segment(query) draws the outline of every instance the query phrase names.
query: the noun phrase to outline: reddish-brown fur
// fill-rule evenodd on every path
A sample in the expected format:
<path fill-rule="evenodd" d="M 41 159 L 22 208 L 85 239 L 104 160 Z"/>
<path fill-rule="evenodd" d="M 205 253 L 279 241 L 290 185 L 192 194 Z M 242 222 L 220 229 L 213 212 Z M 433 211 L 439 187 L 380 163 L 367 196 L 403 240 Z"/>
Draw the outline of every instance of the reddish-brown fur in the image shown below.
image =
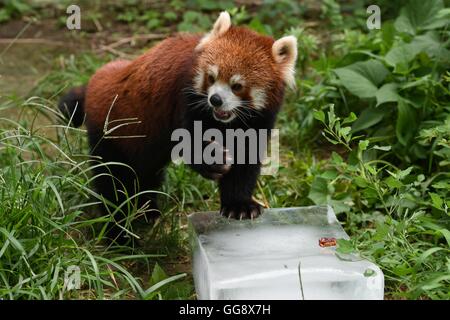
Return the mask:
<path fill-rule="evenodd" d="M 145 145 L 141 143 L 142 139 L 148 140 L 159 139 L 161 133 L 171 129 L 176 121 L 175 98 L 180 98 L 181 85 L 186 84 L 186 79 L 180 79 L 180 74 L 184 72 L 191 74 L 192 53 L 199 40 L 199 36 L 178 36 L 164 41 L 133 61 L 117 60 L 107 64 L 97 71 L 88 84 L 85 103 L 86 122 L 89 132 L 103 130 L 107 116 L 109 111 L 108 130 L 122 123 L 133 122 L 133 120 L 116 121 L 122 119 L 136 119 L 142 123 L 126 125 L 112 132 L 110 136 L 147 136 L 144 138 L 115 139 L 116 146 L 122 151 L 132 157 L 138 155 L 141 147 Z"/>
<path fill-rule="evenodd" d="M 241 27 L 231 27 L 225 35 L 213 41 L 212 45 L 199 52 L 194 52 L 201 36 L 179 36 L 167 39 L 133 61 L 117 60 L 107 64 L 97 71 L 88 84 L 85 103 L 86 125 L 90 131 L 103 130 L 108 112 L 110 112 L 108 122 L 114 121 L 107 129 L 132 120 L 118 122 L 114 120 L 134 118 L 142 123 L 138 124 L 130 124 L 113 131 L 111 136 L 140 136 L 145 135 L 147 139 L 158 139 L 160 133 L 177 127 L 177 112 L 174 97 L 179 97 L 183 85 L 187 86 L 194 76 L 197 67 L 205 71 L 208 64 L 218 65 L 220 69 L 219 78 L 227 82 L 231 76 L 237 73 L 241 74 L 252 87 L 266 88 L 268 107 L 279 107 L 280 103 L 275 103 L 279 98 L 280 92 L 283 88 L 282 76 L 272 56 L 271 51 L 274 40 Z M 117 139 L 116 143 L 119 148 L 128 154 L 136 156 L 142 144 L 125 139 Z M 248 85 L 239 95 L 246 100 L 250 100 Z M 193 59 L 197 54 L 200 58 L 197 64 Z M 185 79 L 179 79 L 184 74 Z M 131 138 L 139 140 L 143 138 Z"/>
<path fill-rule="evenodd" d="M 224 32 L 201 42 L 201 35 L 181 35 L 166 39 L 133 61 L 119 60 L 108 63 L 97 71 L 89 81 L 84 97 L 73 90 L 60 101 L 60 110 L 67 116 L 76 115 L 77 125 L 81 124 L 84 114 L 93 155 L 102 157 L 101 162 L 115 162 L 107 168 L 101 167 L 95 168 L 96 184 L 100 194 L 114 203 L 119 204 L 137 192 L 157 189 L 161 184 L 165 167 L 170 160 L 172 142 L 171 137 L 173 130 L 182 127 L 191 132 L 194 121 L 202 120 L 205 128 L 217 128 L 223 132 L 228 128 L 272 129 L 283 98 L 286 78 L 282 64 L 273 57 L 274 40 L 244 28 L 232 26 Z M 224 216 L 238 218 L 255 218 L 261 213 L 261 206 L 251 198 L 260 170 L 260 164 L 236 165 L 229 166 L 216 164 L 210 165 L 202 163 L 190 166 L 204 177 L 218 180 L 221 200 L 221 212 Z M 213 119 L 212 109 L 194 109 L 200 98 L 205 99 L 208 87 L 207 80 L 201 83 L 201 92 L 194 90 L 198 73 L 203 74 L 205 80 L 210 66 L 218 66 L 217 80 L 229 84 L 231 77 L 239 74 L 245 83 L 237 95 L 246 102 L 252 102 L 251 89 L 262 89 L 264 93 L 259 97 L 262 110 L 254 110 L 254 115 L 243 122 L 241 118 L 226 124 Z M 140 207 L 149 200 L 155 206 L 156 198 L 147 195 L 139 197 L 137 203 Z M 123 181 L 122 193 L 114 192 L 116 180 Z M 226 15 L 221 14 L 222 24 L 226 24 Z M 125 163 L 128 167 L 118 166 L 116 162 Z M 76 105 L 80 102 L 81 107 L 77 110 Z M 191 90 L 186 94 L 185 89 Z M 224 155 L 228 152 L 223 149 Z"/>
<path fill-rule="evenodd" d="M 250 102 L 249 87 L 257 87 L 266 89 L 268 102 L 267 107 L 273 107 L 277 108 L 281 105 L 273 102 L 279 99 L 280 91 L 283 87 L 283 81 L 279 66 L 277 66 L 272 54 L 272 46 L 274 42 L 273 38 L 260 35 L 255 32 L 245 28 L 232 26 L 224 35 L 211 41 L 211 45 L 205 47 L 199 58 L 198 67 L 205 72 L 205 79 L 208 65 L 217 65 L 219 68 L 218 80 L 228 83 L 230 78 L 236 74 L 240 74 L 245 80 L 247 84 L 242 92 L 237 95 Z M 208 88 L 205 80 L 204 91 Z"/>

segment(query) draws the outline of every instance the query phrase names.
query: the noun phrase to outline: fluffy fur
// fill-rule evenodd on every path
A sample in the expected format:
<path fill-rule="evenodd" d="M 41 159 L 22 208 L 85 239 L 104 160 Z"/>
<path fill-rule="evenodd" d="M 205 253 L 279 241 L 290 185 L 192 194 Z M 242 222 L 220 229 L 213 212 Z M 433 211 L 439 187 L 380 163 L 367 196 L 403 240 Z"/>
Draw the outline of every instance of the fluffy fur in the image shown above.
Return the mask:
<path fill-rule="evenodd" d="M 223 12 L 207 35 L 180 35 L 166 39 L 133 61 L 118 60 L 106 64 L 93 75 L 85 89 L 73 90 L 61 100 L 60 107 L 70 119 L 72 115 L 74 125 L 81 125 L 79 119 L 85 119 L 92 155 L 101 157 L 102 163 L 121 162 L 128 166 L 111 165 L 98 167 L 95 172 L 99 177 L 95 179 L 98 191 L 110 202 L 119 203 L 125 199 L 123 193 L 114 191 L 113 185 L 120 190 L 126 189 L 128 196 L 143 190 L 156 190 L 163 182 L 164 170 L 169 161 L 172 147 L 171 134 L 177 127 L 192 130 L 194 121 L 201 120 L 203 129 L 214 128 L 224 131 L 228 128 L 257 128 L 272 129 L 278 112 L 282 104 L 285 86 L 293 86 L 294 68 L 297 52 L 297 45 L 294 37 L 285 37 L 277 41 L 267 36 L 260 35 L 246 28 L 232 26 L 228 12 Z M 219 164 L 210 165 L 200 164 L 191 167 L 205 177 L 217 180 L 220 188 L 221 212 L 224 216 L 235 218 L 255 218 L 261 213 L 261 206 L 253 200 L 252 196 L 260 170 L 260 164 L 237 165 Z M 149 202 L 156 208 L 155 197 L 139 196 L 136 204 L 140 206 Z M 224 105 L 214 108 L 210 102 L 213 94 L 221 96 Z M 223 149 L 224 158 L 229 157 L 230 151 Z M 113 178 L 103 173 L 112 173 Z M 83 108 L 75 108 L 76 103 Z"/>

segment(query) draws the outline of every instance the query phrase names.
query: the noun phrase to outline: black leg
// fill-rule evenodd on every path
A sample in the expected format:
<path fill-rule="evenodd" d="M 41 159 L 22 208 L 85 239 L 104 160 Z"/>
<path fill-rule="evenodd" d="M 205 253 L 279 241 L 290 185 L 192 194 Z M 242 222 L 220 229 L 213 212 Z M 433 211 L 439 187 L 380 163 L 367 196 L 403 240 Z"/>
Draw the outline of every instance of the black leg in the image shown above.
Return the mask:
<path fill-rule="evenodd" d="M 159 215 L 157 204 L 156 194 L 145 191 L 158 189 L 162 182 L 164 173 L 162 169 L 156 172 L 142 171 L 137 170 L 121 152 L 115 148 L 113 144 L 105 140 L 97 143 L 98 140 L 91 139 L 92 153 L 95 156 L 101 157 L 99 164 L 93 171 L 95 178 L 94 183 L 96 191 L 105 199 L 101 207 L 105 214 L 114 214 L 111 222 L 107 227 L 107 238 L 120 244 L 125 244 L 131 241 L 131 237 L 124 229 L 129 229 L 141 224 L 153 222 Z M 105 165 L 109 162 L 122 163 Z M 131 217 L 133 213 L 137 215 Z"/>
<path fill-rule="evenodd" d="M 255 164 L 253 165 L 233 165 L 231 169 L 219 182 L 221 201 L 221 214 L 226 217 L 237 219 L 252 219 L 258 217 L 262 212 L 262 208 L 260 204 L 253 200 L 252 196 L 260 171 L 260 164 Z"/>
<path fill-rule="evenodd" d="M 231 161 L 230 152 L 223 147 L 223 146 L 218 143 L 213 141 L 203 142 L 203 146 L 202 150 L 207 146 L 211 144 L 216 144 L 216 150 L 220 150 L 221 156 L 221 162 L 216 164 L 207 164 L 203 162 L 198 164 L 194 163 L 194 151 L 192 151 L 191 161 L 192 163 L 190 165 L 192 169 L 200 174 L 205 178 L 213 180 L 218 180 L 222 179 L 224 175 L 228 173 L 231 168 L 231 165 L 227 163 L 227 159 L 230 163 Z"/>

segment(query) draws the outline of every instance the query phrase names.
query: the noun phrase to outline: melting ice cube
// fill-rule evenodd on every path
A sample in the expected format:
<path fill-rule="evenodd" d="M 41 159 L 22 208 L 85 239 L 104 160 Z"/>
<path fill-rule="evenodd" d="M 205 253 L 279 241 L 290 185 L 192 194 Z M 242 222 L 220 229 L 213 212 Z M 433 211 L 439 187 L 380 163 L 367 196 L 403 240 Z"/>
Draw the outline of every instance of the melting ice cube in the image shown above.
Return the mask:
<path fill-rule="evenodd" d="M 335 246 L 323 247 L 319 245 L 319 238 L 349 238 L 337 220 L 332 207 L 318 206 L 293 208 L 266 209 L 262 216 L 254 220 L 228 220 L 217 213 L 209 212 L 192 213 L 189 217 L 193 255 L 193 275 L 198 299 L 383 299 L 384 291 L 384 277 L 379 267 L 369 261 L 350 255 L 344 257 L 336 255 Z"/>

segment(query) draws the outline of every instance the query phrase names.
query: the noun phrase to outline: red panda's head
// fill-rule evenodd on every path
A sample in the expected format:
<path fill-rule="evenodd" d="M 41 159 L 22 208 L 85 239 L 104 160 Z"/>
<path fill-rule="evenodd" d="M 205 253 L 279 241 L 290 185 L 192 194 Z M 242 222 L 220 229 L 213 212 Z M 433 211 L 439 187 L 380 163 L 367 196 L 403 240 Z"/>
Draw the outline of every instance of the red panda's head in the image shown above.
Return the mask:
<path fill-rule="evenodd" d="M 295 37 L 287 36 L 275 41 L 273 38 L 261 35 L 246 28 L 232 26 L 228 12 L 222 12 L 214 25 L 212 30 L 202 38 L 196 48 L 198 55 L 197 65 L 195 73 L 194 88 L 198 93 L 204 95 L 215 119 L 222 122 L 230 122 L 248 109 L 261 110 L 274 104 L 270 102 L 285 86 L 294 87 L 295 83 L 294 74 L 297 55 L 297 42 Z"/>

